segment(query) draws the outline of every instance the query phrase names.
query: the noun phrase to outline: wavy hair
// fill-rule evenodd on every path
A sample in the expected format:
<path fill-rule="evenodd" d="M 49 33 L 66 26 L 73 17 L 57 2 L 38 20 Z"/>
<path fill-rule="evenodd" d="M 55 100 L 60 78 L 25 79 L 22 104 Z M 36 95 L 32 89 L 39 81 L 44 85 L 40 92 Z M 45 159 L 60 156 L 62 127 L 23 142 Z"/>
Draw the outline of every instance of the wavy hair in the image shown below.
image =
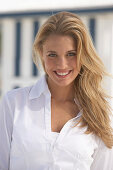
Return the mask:
<path fill-rule="evenodd" d="M 33 49 L 34 54 L 33 55 L 33 60 L 36 65 L 38 65 L 38 54 L 40 57 L 42 62 L 41 53 L 42 55 L 43 45 L 44 43 L 50 34 L 67 35 L 73 37 L 77 44 L 77 68 L 81 67 L 79 74 L 74 81 L 75 89 L 75 95 L 81 106 L 83 110 L 83 113 L 79 122 L 81 128 L 83 127 L 87 127 L 86 134 L 92 133 L 97 135 L 98 137 L 102 139 L 105 144 L 108 148 L 112 148 L 113 144 L 113 130 L 110 124 L 111 124 L 110 120 L 111 110 L 110 106 L 107 100 L 108 96 L 102 88 L 101 84 L 104 76 L 109 76 L 109 74 L 107 73 L 103 63 L 97 54 L 93 44 L 92 41 L 90 34 L 81 20 L 77 15 L 69 12 L 60 12 L 56 14 L 49 17 L 48 19 L 42 26 L 38 32 L 35 39 Z"/>

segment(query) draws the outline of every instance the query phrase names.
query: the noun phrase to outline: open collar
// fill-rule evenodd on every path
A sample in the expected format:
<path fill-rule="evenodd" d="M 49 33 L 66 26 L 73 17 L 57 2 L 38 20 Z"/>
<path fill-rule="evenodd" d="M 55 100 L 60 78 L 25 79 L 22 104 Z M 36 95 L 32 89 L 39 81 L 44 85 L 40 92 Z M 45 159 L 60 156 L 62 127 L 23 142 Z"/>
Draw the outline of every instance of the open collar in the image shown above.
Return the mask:
<path fill-rule="evenodd" d="M 36 83 L 36 84 L 33 85 L 31 89 L 29 94 L 29 98 L 30 100 L 40 97 L 41 94 L 47 92 L 51 93 L 50 92 L 47 84 L 46 77 L 46 75 L 45 74 L 42 76 L 41 77 Z"/>

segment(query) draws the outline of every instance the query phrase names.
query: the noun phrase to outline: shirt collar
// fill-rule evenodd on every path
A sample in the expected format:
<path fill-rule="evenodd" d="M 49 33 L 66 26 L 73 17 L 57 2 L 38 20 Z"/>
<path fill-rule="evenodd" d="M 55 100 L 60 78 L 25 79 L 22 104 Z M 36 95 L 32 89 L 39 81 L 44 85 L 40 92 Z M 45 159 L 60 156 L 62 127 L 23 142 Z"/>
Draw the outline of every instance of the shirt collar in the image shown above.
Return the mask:
<path fill-rule="evenodd" d="M 41 75 L 41 78 L 37 81 L 35 85 L 33 85 L 30 91 L 29 95 L 29 99 L 34 99 L 40 97 L 41 94 L 47 92 L 51 93 L 50 92 L 47 84 L 46 77 L 46 76 L 45 73 L 42 77 Z"/>

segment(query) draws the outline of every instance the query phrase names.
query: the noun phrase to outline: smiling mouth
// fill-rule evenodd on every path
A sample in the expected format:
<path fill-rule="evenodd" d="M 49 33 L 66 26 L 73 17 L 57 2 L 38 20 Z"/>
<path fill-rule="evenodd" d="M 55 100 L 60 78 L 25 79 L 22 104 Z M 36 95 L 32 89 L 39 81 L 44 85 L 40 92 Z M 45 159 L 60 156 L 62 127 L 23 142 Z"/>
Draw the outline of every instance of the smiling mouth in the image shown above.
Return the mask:
<path fill-rule="evenodd" d="M 54 71 L 54 73 L 58 76 L 56 77 L 64 78 L 68 76 L 72 71 L 73 70 L 70 70 L 66 72 L 60 72 Z"/>

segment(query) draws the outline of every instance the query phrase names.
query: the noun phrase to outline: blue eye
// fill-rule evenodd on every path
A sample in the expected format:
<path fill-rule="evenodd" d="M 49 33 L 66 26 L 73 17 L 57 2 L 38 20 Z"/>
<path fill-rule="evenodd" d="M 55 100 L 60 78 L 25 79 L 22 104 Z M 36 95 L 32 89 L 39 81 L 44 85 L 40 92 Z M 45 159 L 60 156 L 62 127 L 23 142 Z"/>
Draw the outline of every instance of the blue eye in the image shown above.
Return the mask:
<path fill-rule="evenodd" d="M 77 54 L 75 53 L 71 53 L 73 52 L 66 54 L 69 56 L 75 56 Z"/>
<path fill-rule="evenodd" d="M 58 55 L 54 54 L 48 54 L 49 57 L 56 57 Z"/>

